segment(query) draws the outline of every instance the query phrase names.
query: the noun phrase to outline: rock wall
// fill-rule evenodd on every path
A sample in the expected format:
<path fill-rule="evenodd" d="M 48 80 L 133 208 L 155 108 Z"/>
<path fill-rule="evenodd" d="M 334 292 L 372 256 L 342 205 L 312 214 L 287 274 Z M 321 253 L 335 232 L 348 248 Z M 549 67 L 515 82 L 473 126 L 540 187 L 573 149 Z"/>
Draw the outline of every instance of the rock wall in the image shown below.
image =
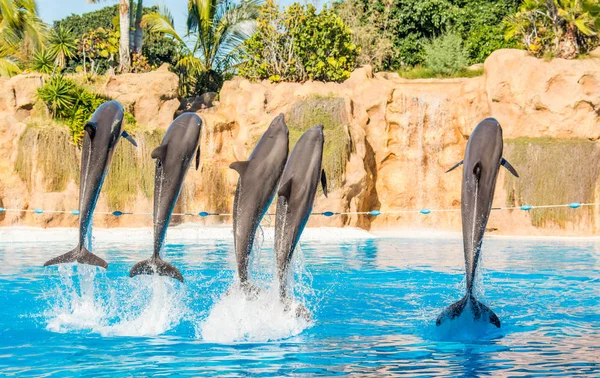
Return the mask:
<path fill-rule="evenodd" d="M 238 176 L 228 165 L 234 161 L 247 159 L 258 139 L 275 116 L 284 112 L 292 133 L 298 133 L 311 120 L 324 124 L 330 145 L 326 148 L 329 159 L 343 158 L 342 170 L 337 163 L 327 166 L 336 183 L 327 199 L 319 192 L 314 211 L 361 212 L 376 210 L 390 214 L 377 216 L 351 214 L 331 217 L 313 216 L 308 226 L 355 226 L 374 230 L 431 228 L 460 231 L 460 170 L 445 174 L 446 169 L 462 159 L 469 134 L 480 120 L 491 115 L 501 122 L 506 142 L 505 155 L 510 162 L 513 153 L 515 168 L 527 176 L 520 180 L 513 180 L 500 172 L 494 206 L 529 204 L 544 205 L 548 201 L 595 202 L 600 192 L 599 175 L 596 169 L 569 169 L 575 163 L 597 165 L 600 131 L 600 58 L 570 61 L 558 59 L 548 62 L 530 57 L 518 50 L 501 50 L 493 53 L 485 63 L 485 75 L 476 78 L 436 80 L 405 80 L 392 73 L 373 74 L 369 67 L 358 68 L 345 83 L 254 83 L 238 78 L 226 82 L 214 106 L 198 111 L 204 122 L 201 144 L 201 170 L 189 172 L 178 208 L 182 212 L 230 212 Z M 13 96 L 10 115 L 0 122 L 0 181 L 0 199 L 6 208 L 24 206 L 23 197 L 28 197 L 27 206 L 71 209 L 76 207 L 76 185 L 72 182 L 65 193 L 46 193 L 35 186 L 29 192 L 11 170 L 14 165 L 16 142 L 24 127 L 18 121 L 17 96 Z M 519 210 L 494 212 L 488 225 L 491 231 L 508 234 L 545 235 L 594 235 L 600 228 L 600 207 L 568 212 L 527 213 Z M 165 128 L 176 109 L 173 98 L 156 96 L 163 84 L 173 93 L 172 79 L 128 77 L 115 78 L 126 83 L 108 83 L 107 92 L 118 89 L 123 100 L 136 94 L 134 102 L 136 117 L 147 117 L 148 123 Z M 50 215 L 8 213 L 0 224 L 73 225 L 73 217 L 54 218 Z M 149 216 L 107 217 L 96 219 L 99 226 L 150 225 Z M 139 195 L 123 205 L 122 211 L 151 212 L 151 196 Z M 230 223 L 230 218 L 196 218 L 201 224 Z M 422 215 L 411 211 L 423 208 L 456 210 Z M 571 156 L 567 163 L 551 165 L 549 156 Z M 101 198 L 98 211 L 108 210 L 107 198 Z M 53 198 L 61 195 L 68 199 L 68 204 Z M 311 113 L 306 117 L 298 117 L 298 112 Z"/>

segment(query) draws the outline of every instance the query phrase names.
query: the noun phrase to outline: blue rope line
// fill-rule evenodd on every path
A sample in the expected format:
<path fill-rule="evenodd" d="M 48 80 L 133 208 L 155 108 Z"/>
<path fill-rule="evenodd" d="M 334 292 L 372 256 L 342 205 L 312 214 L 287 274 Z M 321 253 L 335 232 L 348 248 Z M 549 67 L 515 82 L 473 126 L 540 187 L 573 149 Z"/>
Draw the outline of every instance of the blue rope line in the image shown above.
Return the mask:
<path fill-rule="evenodd" d="M 374 216 L 413 213 L 419 213 L 423 215 L 428 215 L 432 213 L 451 212 L 458 212 L 461 208 L 447 209 L 432 209 L 424 208 L 419 210 L 415 209 L 399 210 L 395 210 L 384 212 L 377 210 L 373 210 L 365 212 L 337 212 L 329 211 L 312 213 L 312 215 L 319 215 L 329 217 L 340 215 L 367 215 Z M 552 208 L 566 208 L 577 209 L 582 207 L 600 205 L 600 202 L 588 203 L 573 202 L 568 204 L 552 205 L 524 205 L 513 207 L 492 208 L 492 210 L 517 210 L 528 211 L 537 209 Z M 0 213 L 9 212 L 30 212 L 35 214 L 54 213 L 61 213 L 66 214 L 79 215 L 79 210 L 44 210 L 39 208 L 33 209 L 13 209 L 0 207 Z M 186 216 L 193 217 L 198 216 L 203 218 L 212 216 L 225 217 L 229 217 L 234 214 L 228 213 L 216 213 L 203 211 L 198 213 L 174 213 L 171 215 L 180 216 Z M 95 212 L 95 215 L 111 215 L 118 217 L 125 215 L 139 215 L 152 216 L 153 213 L 124 212 L 119 210 L 109 212 Z M 268 216 L 272 216 L 277 215 L 269 213 Z"/>

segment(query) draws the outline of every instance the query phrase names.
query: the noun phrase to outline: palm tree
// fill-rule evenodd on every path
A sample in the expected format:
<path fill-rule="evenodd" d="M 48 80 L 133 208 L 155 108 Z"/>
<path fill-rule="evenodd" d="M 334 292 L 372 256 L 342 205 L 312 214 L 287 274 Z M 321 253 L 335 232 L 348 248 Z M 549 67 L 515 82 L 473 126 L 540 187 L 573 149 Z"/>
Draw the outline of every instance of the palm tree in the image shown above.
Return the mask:
<path fill-rule="evenodd" d="M 241 3 L 235 4 L 228 0 L 188 0 L 187 34 L 184 40 L 175 29 L 172 17 L 166 8 L 162 8 L 159 12 L 150 13 L 143 17 L 142 25 L 148 27 L 150 32 L 166 34 L 179 44 L 179 56 L 175 69 L 179 72 L 183 87 L 190 85 L 200 76 L 211 78 L 230 71 L 236 67 L 238 53 L 242 43 L 250 36 L 254 28 L 254 21 L 257 17 L 263 0 L 242 0 Z"/>
<path fill-rule="evenodd" d="M 58 28 L 53 29 L 49 38 L 49 46 L 50 44 L 49 52 L 55 59 L 55 66 L 61 69 L 65 67 L 67 60 L 73 58 L 77 49 L 76 39 L 72 32 L 72 29 L 64 27 L 61 23 Z"/>
<path fill-rule="evenodd" d="M 41 20 L 38 15 L 37 5 L 35 0 L 14 0 L 10 1 L 0 1 L 0 75 L 5 76 L 11 76 L 21 72 L 20 65 L 27 61 L 29 57 L 33 55 L 33 51 L 42 46 L 46 36 L 46 26 Z"/>
<path fill-rule="evenodd" d="M 600 3 L 596 0 L 554 0 L 554 6 L 558 15 L 564 22 L 566 31 L 560 48 L 562 56 L 566 58 L 574 58 L 581 52 L 584 41 L 584 37 L 592 37 L 597 35 L 600 25 Z"/>
<path fill-rule="evenodd" d="M 131 64 L 130 51 L 130 10 L 133 0 L 128 1 L 126 0 L 120 0 L 119 7 L 119 22 L 120 30 L 119 53 L 119 69 L 123 72 L 129 72 Z M 103 0 L 87 0 L 90 3 L 95 4 Z"/>

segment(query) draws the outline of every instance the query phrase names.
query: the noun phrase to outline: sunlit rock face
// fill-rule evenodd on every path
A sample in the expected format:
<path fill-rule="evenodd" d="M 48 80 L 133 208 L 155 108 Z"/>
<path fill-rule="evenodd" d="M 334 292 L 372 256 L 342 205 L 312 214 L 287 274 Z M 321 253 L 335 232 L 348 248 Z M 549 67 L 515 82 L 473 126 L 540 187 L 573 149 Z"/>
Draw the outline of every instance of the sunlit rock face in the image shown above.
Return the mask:
<path fill-rule="evenodd" d="M 406 80 L 393 73 L 373 73 L 369 66 L 358 69 L 343 83 L 286 83 L 252 82 L 238 78 L 226 82 L 216 101 L 197 110 L 204 122 L 201 140 L 201 162 L 199 171 L 189 170 L 176 212 L 195 213 L 202 212 L 231 213 L 237 174 L 228 168 L 231 161 L 246 160 L 273 118 L 283 112 L 290 131 L 290 149 L 304 130 L 317 124 L 324 124 L 326 141 L 324 163 L 330 186 L 328 199 L 318 191 L 314 211 L 353 212 L 379 211 L 392 214 L 376 216 L 361 214 L 311 217 L 309 226 L 356 226 L 373 230 L 437 228 L 436 229 L 460 231 L 460 196 L 462 173 L 458 170 L 445 174 L 447 169 L 462 159 L 469 134 L 484 117 L 496 117 L 504 129 L 505 156 L 521 174 L 521 180 L 509 179 L 501 169 L 496 192 L 494 207 L 597 201 L 600 186 L 596 169 L 571 169 L 584 161 L 595 167 L 600 133 L 600 58 L 567 61 L 558 59 L 548 62 L 530 57 L 520 50 L 498 50 L 485 63 L 485 75 L 476 78 Z M 70 208 L 76 205 L 76 183 L 71 181 L 63 192 L 49 193 L 42 189 L 44 172 L 37 165 L 31 175 L 38 178 L 29 189 L 14 171 L 18 141 L 26 128 L 16 115 L 15 98 L 3 93 L 0 97 L 0 135 L 7 135 L 0 142 L 0 195 L 6 207 Z M 164 71 L 150 74 L 118 76 L 106 85 L 106 91 L 131 104 L 138 119 L 147 117 L 150 128 L 165 128 L 175 112 L 176 77 Z M 488 226 L 491 231 L 505 234 L 548 235 L 595 235 L 600 228 L 600 209 L 592 206 L 580 210 L 538 213 L 519 211 L 493 211 Z M 139 166 L 133 175 L 121 173 L 120 180 L 107 180 L 97 211 L 113 210 L 151 212 L 152 191 L 139 176 L 153 176 L 149 154 L 144 153 L 158 136 L 146 134 L 144 151 L 122 151 L 121 165 Z M 68 216 L 11 213 L 0 224 L 59 226 L 72 224 Z M 100 216 L 95 223 L 98 227 L 150 225 L 150 216 Z M 192 221 L 207 225 L 231 223 L 231 217 L 174 217 L 175 222 Z M 426 215 L 404 211 L 424 208 L 457 210 Z M 162 90 L 168 95 L 151 97 Z M 119 189 L 125 192 L 123 201 Z"/>

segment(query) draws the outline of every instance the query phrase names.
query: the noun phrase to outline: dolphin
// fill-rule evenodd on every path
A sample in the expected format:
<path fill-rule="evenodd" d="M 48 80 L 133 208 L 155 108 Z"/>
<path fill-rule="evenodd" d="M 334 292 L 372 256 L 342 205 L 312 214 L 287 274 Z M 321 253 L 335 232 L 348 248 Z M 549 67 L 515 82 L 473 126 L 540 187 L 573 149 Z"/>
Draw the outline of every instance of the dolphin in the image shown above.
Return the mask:
<path fill-rule="evenodd" d="M 99 106 L 90 119 L 84 126 L 84 131 L 80 179 L 79 212 L 79 242 L 77 247 L 71 251 L 46 262 L 43 266 L 74 262 L 102 267 L 106 269 L 108 265 L 104 260 L 88 251 L 85 246 L 85 240 L 91 228 L 93 213 L 116 146 L 121 135 L 137 147 L 136 141 L 126 132 L 121 130 L 124 113 L 123 107 L 116 101 L 108 101 Z"/>
<path fill-rule="evenodd" d="M 325 173 L 322 167 L 322 159 L 324 143 L 323 126 L 319 125 L 307 130 L 301 137 L 294 148 L 288 160 L 281 178 L 281 182 L 278 192 L 275 229 L 275 250 L 280 299 L 287 303 L 287 280 L 289 265 L 295 248 L 311 213 L 319 181 L 321 182 L 325 196 L 327 196 L 327 182 Z"/>
<path fill-rule="evenodd" d="M 502 157 L 503 151 L 503 140 L 501 126 L 495 118 L 487 118 L 480 122 L 472 133 L 467 144 L 464 159 L 446 172 L 450 172 L 464 163 L 461 200 L 461 210 L 466 278 L 466 294 L 462 299 L 445 309 L 435 321 L 438 326 L 445 321 L 460 316 L 466 308 L 470 308 L 476 320 L 483 319 L 500 328 L 500 320 L 494 312 L 474 297 L 473 288 L 475 275 L 480 257 L 482 241 L 491 209 L 498 174 L 500 166 L 504 166 L 514 176 L 519 177 L 517 172 L 507 160 Z"/>
<path fill-rule="evenodd" d="M 237 263 L 237 270 L 242 288 L 248 291 L 256 291 L 248 282 L 248 268 L 249 258 L 257 229 L 263 217 L 267 211 L 274 197 L 278 183 L 286 163 L 289 146 L 289 132 L 284 120 L 283 114 L 279 114 L 272 122 L 257 144 L 247 161 L 239 161 L 233 163 L 229 166 L 240 174 L 236 189 L 233 212 L 234 243 Z"/>
<path fill-rule="evenodd" d="M 199 116 L 194 113 L 183 113 L 172 122 L 167 131 L 160 146 L 151 152 L 151 157 L 156 160 L 154 195 L 154 210 L 153 214 L 154 226 L 154 252 L 151 258 L 137 263 L 130 271 L 130 277 L 142 274 L 156 274 L 171 277 L 183 282 L 183 277 L 178 269 L 161 259 L 160 252 L 164 245 L 164 241 L 171 217 L 174 208 L 183 184 L 183 181 L 195 152 L 195 161 L 197 170 L 200 162 L 200 153 L 199 140 L 202 122 Z"/>

